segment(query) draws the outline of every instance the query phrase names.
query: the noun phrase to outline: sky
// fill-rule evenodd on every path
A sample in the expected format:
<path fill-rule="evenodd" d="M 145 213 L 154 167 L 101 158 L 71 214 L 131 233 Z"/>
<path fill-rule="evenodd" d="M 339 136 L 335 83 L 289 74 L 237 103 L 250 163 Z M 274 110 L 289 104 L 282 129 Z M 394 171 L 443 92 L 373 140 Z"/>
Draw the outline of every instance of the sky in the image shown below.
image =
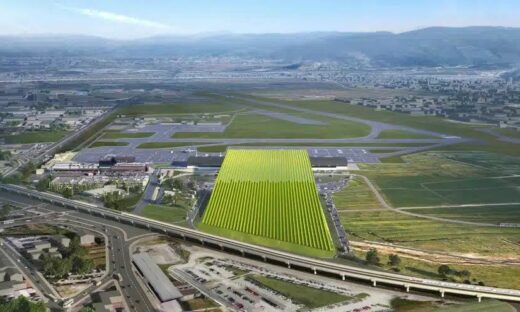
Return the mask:
<path fill-rule="evenodd" d="M 433 26 L 497 26 L 520 27 L 520 0 L 258 0 L 0 0 L 0 35 L 40 35 L 69 34 L 88 35 L 125 40 L 160 35 L 181 35 L 223 33 L 290 33 L 320 31 L 362 32 L 381 31 L 401 32 Z"/>

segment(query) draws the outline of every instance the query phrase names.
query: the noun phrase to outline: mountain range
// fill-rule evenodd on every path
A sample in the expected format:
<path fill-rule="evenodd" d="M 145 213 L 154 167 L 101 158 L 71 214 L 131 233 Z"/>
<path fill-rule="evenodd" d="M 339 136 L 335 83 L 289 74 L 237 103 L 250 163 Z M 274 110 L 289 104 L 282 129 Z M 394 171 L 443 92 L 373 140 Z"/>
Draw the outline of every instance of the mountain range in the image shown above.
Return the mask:
<path fill-rule="evenodd" d="M 364 33 L 320 32 L 289 34 L 214 34 L 191 36 L 162 36 L 136 40 L 122 41 L 86 36 L 34 36 L 16 37 L 6 36 L 0 37 L 0 56 L 72 56 L 136 58 L 149 57 L 231 57 L 277 59 L 291 63 L 328 61 L 377 67 L 450 66 L 518 66 L 520 62 L 520 28 L 490 27 L 468 27 L 460 28 L 432 27 L 401 33 L 380 32 Z"/>

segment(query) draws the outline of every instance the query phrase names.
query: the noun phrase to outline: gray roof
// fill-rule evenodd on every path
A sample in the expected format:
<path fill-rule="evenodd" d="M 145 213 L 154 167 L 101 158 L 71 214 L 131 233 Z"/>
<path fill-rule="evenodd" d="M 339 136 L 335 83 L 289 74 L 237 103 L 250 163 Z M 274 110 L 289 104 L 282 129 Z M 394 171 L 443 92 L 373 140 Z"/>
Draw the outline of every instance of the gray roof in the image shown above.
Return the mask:
<path fill-rule="evenodd" d="M 348 164 L 348 159 L 345 157 L 339 157 L 333 156 L 335 157 L 326 156 L 328 157 L 310 157 L 310 160 L 312 167 L 328 167 L 347 166 Z"/>
<path fill-rule="evenodd" d="M 224 157 L 222 156 L 192 156 L 188 158 L 187 163 L 188 166 L 209 167 L 219 167 L 221 166 L 224 159 Z"/>
<path fill-rule="evenodd" d="M 180 298 L 182 295 L 179 291 L 171 282 L 165 274 L 147 253 L 133 254 L 133 261 L 153 289 L 157 295 L 161 302 L 164 302 Z"/>

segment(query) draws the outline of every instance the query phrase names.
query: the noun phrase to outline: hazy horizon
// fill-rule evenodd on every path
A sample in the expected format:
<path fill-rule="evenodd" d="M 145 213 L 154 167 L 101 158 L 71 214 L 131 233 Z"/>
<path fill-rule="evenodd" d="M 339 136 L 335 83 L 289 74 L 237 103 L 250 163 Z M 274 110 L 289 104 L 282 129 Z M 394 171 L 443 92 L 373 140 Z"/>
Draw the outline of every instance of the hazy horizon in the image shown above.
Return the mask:
<path fill-rule="evenodd" d="M 226 33 L 231 34 L 286 34 L 317 32 L 371 32 L 382 31 L 399 33 L 432 27 L 459 27 L 482 26 L 520 27 L 520 21 L 517 17 L 520 7 L 520 2 L 512 0 L 495 1 L 483 0 L 472 1 L 468 0 L 414 1 L 409 0 L 391 1 L 372 0 L 364 2 L 332 0 L 327 1 L 303 0 L 248 2 L 233 0 L 225 0 L 216 2 L 208 0 L 190 1 L 175 1 L 157 0 L 144 2 L 115 0 L 110 2 L 97 0 L 89 1 L 26 0 L 21 2 L 0 2 L 0 36 L 26 36 L 43 35 L 47 36 L 70 35 L 92 36 L 110 39 L 134 39 L 166 35 L 185 36 L 202 35 Z"/>

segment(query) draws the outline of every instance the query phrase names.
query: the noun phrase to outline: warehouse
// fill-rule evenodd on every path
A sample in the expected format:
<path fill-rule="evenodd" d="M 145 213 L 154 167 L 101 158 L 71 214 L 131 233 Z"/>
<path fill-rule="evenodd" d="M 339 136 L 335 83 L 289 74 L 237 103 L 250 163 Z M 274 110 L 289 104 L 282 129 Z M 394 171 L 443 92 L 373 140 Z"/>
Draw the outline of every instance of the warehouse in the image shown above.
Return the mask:
<path fill-rule="evenodd" d="M 216 168 L 220 168 L 225 157 L 221 156 L 192 156 L 188 158 L 187 163 L 187 167 L 190 168 L 209 168 L 207 169 Z"/>
<path fill-rule="evenodd" d="M 144 253 L 139 253 L 132 256 L 135 265 L 140 274 L 156 295 L 159 300 L 163 303 L 178 299 L 183 296 L 148 254 Z"/>
<path fill-rule="evenodd" d="M 311 167 L 312 165 L 313 170 L 347 170 L 348 168 L 348 161 L 346 157 L 310 157 Z"/>

